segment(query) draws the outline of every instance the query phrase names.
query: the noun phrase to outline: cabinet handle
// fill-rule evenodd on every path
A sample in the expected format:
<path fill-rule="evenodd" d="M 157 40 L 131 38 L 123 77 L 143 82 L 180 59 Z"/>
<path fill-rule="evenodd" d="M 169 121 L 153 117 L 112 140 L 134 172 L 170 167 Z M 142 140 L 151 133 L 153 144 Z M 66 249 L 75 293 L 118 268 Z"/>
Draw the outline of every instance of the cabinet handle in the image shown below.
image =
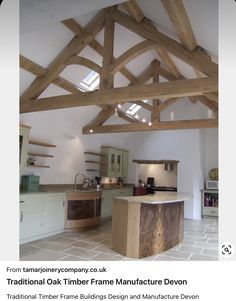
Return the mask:
<path fill-rule="evenodd" d="M 21 210 L 20 222 L 22 223 L 23 221 L 23 210 Z"/>

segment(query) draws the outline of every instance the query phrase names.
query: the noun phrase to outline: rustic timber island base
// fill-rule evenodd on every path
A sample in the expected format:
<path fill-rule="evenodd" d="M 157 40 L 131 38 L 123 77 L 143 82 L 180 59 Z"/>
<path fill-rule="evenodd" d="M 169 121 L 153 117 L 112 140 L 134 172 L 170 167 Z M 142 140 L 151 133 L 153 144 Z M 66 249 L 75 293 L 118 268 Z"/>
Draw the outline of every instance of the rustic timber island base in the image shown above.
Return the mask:
<path fill-rule="evenodd" d="M 127 257 L 136 258 L 142 258 L 160 253 L 173 247 L 183 240 L 184 212 L 184 201 L 191 199 L 192 195 L 173 192 L 159 192 L 153 195 L 138 196 L 118 198 L 113 199 L 112 231 L 113 249 L 117 252 Z"/>

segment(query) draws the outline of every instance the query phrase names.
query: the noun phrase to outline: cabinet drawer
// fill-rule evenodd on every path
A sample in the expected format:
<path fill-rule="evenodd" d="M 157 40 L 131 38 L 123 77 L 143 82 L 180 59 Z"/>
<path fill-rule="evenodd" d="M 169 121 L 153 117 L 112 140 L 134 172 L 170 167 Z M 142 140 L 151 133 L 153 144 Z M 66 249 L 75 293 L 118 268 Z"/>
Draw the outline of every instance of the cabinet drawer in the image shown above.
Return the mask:
<path fill-rule="evenodd" d="M 216 216 L 218 216 L 218 208 L 216 207 L 203 207 L 203 215 Z"/>

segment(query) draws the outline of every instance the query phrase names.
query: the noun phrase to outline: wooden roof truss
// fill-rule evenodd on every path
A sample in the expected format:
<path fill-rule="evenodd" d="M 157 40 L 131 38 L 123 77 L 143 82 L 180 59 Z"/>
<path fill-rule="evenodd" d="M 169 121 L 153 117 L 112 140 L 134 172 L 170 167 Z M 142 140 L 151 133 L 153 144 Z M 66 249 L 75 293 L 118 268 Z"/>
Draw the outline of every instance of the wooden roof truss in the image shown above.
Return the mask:
<path fill-rule="evenodd" d="M 38 76 L 21 96 L 20 105 L 20 112 L 24 113 L 72 107 L 98 105 L 101 109 L 97 116 L 82 129 L 84 134 L 162 130 L 218 127 L 217 117 L 218 109 L 218 66 L 211 59 L 204 49 L 198 46 L 185 9 L 182 0 L 175 1 L 171 0 L 161 0 L 164 7 L 177 32 L 180 42 L 175 40 L 160 32 L 152 22 L 145 17 L 135 0 L 132 0 L 121 4 L 129 14 L 124 13 L 115 6 L 106 8 L 99 12 L 84 28 L 73 19 L 63 20 L 63 24 L 75 33 L 74 37 L 49 65 L 46 69 L 25 57 L 20 55 L 20 67 Z M 214 118 L 206 119 L 171 121 L 161 121 L 160 112 L 164 110 L 186 95 L 192 103 L 199 102 L 203 104 L 214 112 Z M 98 90 L 90 92 L 81 92 L 77 86 L 60 76 L 60 73 L 70 64 L 82 65 L 100 74 L 100 86 Z M 141 36 L 145 40 L 130 48 L 117 58 L 113 57 L 114 39 L 114 29 L 115 21 L 119 24 Z M 127 69 L 126 65 L 135 58 L 153 48 L 161 60 L 154 59 L 151 64 L 136 77 Z M 150 113 L 151 122 L 147 123 L 141 122 L 117 107 L 118 103 L 132 103 L 139 105 Z M 173 55 L 194 68 L 197 77 L 193 79 L 187 79 L 181 74 L 170 55 Z M 57 85 L 71 94 L 50 97 L 38 98 L 51 83 Z M 90 60 L 79 56 L 79 53 L 88 45 L 103 58 L 101 66 Z M 119 72 L 131 83 L 126 87 L 114 88 L 114 76 L 115 72 Z M 109 125 L 103 124 L 114 114 L 127 122 L 123 124 Z M 104 47 L 94 37 L 104 28 Z M 160 75 L 169 82 L 159 82 Z M 144 99 L 152 99 L 152 104 L 143 102 Z M 151 79 L 152 83 L 146 84 Z"/>

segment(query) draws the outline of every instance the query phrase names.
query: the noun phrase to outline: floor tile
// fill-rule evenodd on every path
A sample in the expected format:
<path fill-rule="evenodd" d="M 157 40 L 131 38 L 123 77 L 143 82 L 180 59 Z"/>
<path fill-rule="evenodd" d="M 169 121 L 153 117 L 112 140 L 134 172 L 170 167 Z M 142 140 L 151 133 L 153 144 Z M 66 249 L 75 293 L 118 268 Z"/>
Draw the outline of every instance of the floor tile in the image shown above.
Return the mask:
<path fill-rule="evenodd" d="M 111 220 L 107 221 L 99 226 L 99 228 L 88 229 L 82 232 L 66 232 L 25 244 L 20 246 L 20 260 L 39 260 L 80 261 L 91 261 L 96 260 L 107 261 L 111 260 L 134 261 L 162 261 L 211 260 L 218 260 L 217 254 L 218 244 L 218 221 L 213 219 L 193 220 L 184 219 L 184 230 L 185 234 L 182 242 L 173 248 L 165 252 L 140 259 L 136 259 L 125 257 L 112 250 L 112 241 Z"/>
<path fill-rule="evenodd" d="M 99 252 L 97 252 L 93 250 L 89 250 L 84 248 L 78 247 L 72 247 L 70 248 L 66 250 L 65 249 L 63 253 L 70 255 L 78 256 L 84 258 L 88 259 L 92 259 L 94 256 L 98 255 Z"/>
<path fill-rule="evenodd" d="M 193 246 L 195 247 L 189 246 L 182 246 L 177 250 L 181 251 L 193 253 L 201 253 L 202 249 L 201 247 L 197 247 Z"/>
<path fill-rule="evenodd" d="M 44 250 L 38 249 L 37 252 L 32 253 L 22 257 L 21 260 L 24 261 L 55 261 L 59 260 L 64 257 L 65 257 L 65 254 L 54 251 L 48 250 Z"/>
<path fill-rule="evenodd" d="M 189 260 L 194 261 L 217 261 L 218 259 L 218 258 L 214 256 L 210 256 L 197 254 L 193 254 L 190 258 Z"/>

